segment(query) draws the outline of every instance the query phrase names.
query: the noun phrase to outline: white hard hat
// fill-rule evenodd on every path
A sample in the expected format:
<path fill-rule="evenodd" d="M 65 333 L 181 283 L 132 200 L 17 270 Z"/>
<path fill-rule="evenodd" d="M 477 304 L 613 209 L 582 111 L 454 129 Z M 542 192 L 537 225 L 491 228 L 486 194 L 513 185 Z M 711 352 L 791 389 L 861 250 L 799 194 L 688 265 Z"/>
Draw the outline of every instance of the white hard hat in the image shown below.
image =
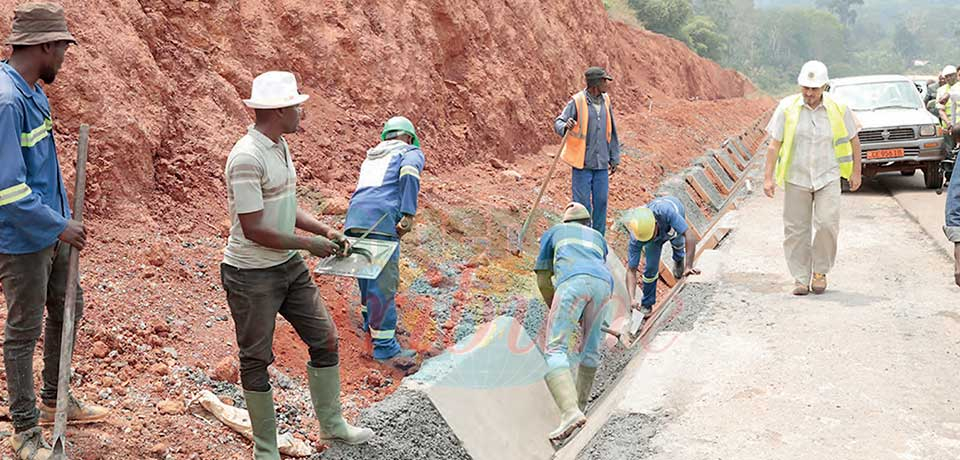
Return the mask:
<path fill-rule="evenodd" d="M 798 77 L 798 84 L 801 86 L 811 88 L 820 88 L 827 84 L 829 80 L 827 68 L 821 61 L 808 61 L 803 66 Z"/>
<path fill-rule="evenodd" d="M 955 66 L 951 65 L 946 65 L 941 72 L 941 76 L 947 76 L 951 74 L 955 74 L 957 73 L 957 69 Z"/>

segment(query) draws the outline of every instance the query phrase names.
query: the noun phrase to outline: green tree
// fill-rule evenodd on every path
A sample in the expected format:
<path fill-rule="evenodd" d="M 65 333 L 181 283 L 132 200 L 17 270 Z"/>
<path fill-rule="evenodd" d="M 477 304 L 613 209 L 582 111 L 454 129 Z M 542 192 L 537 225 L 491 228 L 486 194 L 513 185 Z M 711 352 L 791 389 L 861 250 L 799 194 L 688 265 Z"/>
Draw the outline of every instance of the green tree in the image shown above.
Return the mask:
<path fill-rule="evenodd" d="M 700 55 L 718 62 L 725 56 L 727 48 L 727 37 L 719 32 L 718 27 L 709 17 L 703 16 L 696 16 L 681 29 L 681 35 L 685 37 L 688 46 Z"/>
<path fill-rule="evenodd" d="M 692 14 L 692 6 L 689 0 L 628 0 L 628 4 L 636 11 L 638 18 L 648 30 L 683 40 L 681 28 L 685 25 Z"/>
<path fill-rule="evenodd" d="M 857 16 L 857 12 L 854 8 L 857 6 L 864 4 L 864 0 L 817 0 L 816 2 L 817 6 L 824 8 L 837 16 L 841 23 L 846 26 L 851 26 L 856 22 Z"/>

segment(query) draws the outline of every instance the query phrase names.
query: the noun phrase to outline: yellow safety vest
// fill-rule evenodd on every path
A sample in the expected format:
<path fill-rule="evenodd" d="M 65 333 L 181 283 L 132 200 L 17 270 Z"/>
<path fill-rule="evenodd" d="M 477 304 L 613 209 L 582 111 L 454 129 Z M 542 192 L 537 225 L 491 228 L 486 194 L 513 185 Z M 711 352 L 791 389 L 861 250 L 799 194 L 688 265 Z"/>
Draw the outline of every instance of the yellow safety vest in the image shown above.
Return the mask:
<path fill-rule="evenodd" d="M 583 169 L 584 165 L 586 148 L 586 139 L 587 131 L 590 121 L 588 102 L 584 90 L 574 95 L 573 99 L 577 113 L 577 119 L 575 124 L 568 133 L 560 155 L 563 160 L 572 167 L 579 169 Z M 610 108 L 610 97 L 605 93 L 603 93 L 603 100 L 606 113 L 606 139 L 609 144 L 612 138 L 612 120 Z"/>
<path fill-rule="evenodd" d="M 853 169 L 853 151 L 849 136 L 844 122 L 845 106 L 824 95 L 822 103 L 827 111 L 828 119 L 832 130 L 834 150 L 839 166 L 841 177 L 847 179 L 851 177 Z M 785 110 L 784 138 L 779 151 L 776 169 L 776 180 L 778 185 L 784 186 L 792 159 L 793 145 L 801 111 L 804 105 L 802 95 L 797 95 L 795 99 Z"/>
<path fill-rule="evenodd" d="M 953 120 L 953 109 L 952 98 L 950 95 L 951 85 L 947 83 L 943 88 L 945 88 L 944 94 L 950 98 L 944 105 L 944 109 L 948 120 Z M 941 120 L 941 127 L 945 129 L 948 127 L 949 122 L 946 120 Z M 937 104 L 939 104 L 939 96 L 938 96 Z"/>

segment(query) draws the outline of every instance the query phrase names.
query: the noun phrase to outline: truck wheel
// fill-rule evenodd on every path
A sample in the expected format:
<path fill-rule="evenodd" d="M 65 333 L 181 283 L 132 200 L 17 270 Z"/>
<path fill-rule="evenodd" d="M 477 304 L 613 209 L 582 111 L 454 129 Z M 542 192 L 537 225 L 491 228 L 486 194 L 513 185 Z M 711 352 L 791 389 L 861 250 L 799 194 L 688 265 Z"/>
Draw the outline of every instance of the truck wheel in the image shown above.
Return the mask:
<path fill-rule="evenodd" d="M 904 170 L 900 171 L 900 173 L 902 176 L 911 177 L 915 175 L 916 171 L 917 170 Z"/>
<path fill-rule="evenodd" d="M 939 162 L 928 164 L 928 166 L 924 171 L 924 181 L 927 189 L 939 189 L 943 184 L 944 178 L 939 166 Z"/>

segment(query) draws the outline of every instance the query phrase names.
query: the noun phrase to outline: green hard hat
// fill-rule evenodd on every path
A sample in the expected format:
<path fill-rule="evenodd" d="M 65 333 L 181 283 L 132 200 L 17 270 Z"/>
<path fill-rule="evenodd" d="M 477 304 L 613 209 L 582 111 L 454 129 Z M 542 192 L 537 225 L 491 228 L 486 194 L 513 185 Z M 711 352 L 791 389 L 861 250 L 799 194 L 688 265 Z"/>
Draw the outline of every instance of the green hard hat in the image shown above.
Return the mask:
<path fill-rule="evenodd" d="M 381 135 L 381 140 L 387 140 L 387 135 L 390 133 L 399 131 L 400 132 L 408 134 L 413 138 L 413 146 L 420 147 L 420 142 L 415 130 L 413 123 L 408 119 L 402 116 L 397 116 L 389 119 L 384 125 Z"/>

